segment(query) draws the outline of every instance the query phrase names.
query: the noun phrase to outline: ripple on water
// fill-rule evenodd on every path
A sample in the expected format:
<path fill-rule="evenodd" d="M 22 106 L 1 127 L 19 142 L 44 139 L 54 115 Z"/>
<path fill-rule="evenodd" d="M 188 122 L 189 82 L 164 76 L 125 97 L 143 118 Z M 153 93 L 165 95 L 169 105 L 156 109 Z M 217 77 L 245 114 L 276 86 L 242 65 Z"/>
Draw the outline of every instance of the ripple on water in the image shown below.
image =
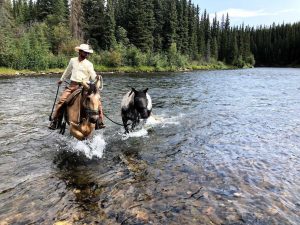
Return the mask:
<path fill-rule="evenodd" d="M 133 86 L 140 90 L 149 86 L 149 92 L 153 100 L 153 116 L 129 135 L 123 135 L 124 129 L 106 120 L 107 129 L 96 132 L 92 139 L 81 142 L 74 140 L 68 133 L 63 136 L 45 129 L 55 95 L 55 82 L 58 77 L 31 77 L 0 80 L 0 146 L 0 222 L 10 224 L 53 224 L 59 220 L 74 224 L 220 224 L 273 224 L 296 225 L 300 224 L 299 169 L 300 150 L 299 129 L 300 94 L 299 89 L 300 78 L 298 69 L 282 69 L 262 68 L 253 70 L 204 71 L 183 73 L 114 75 L 104 76 L 105 88 L 101 94 L 105 112 L 116 121 L 120 121 L 120 104 L 122 96 Z M 4 98 L 13 88 L 15 95 Z"/>

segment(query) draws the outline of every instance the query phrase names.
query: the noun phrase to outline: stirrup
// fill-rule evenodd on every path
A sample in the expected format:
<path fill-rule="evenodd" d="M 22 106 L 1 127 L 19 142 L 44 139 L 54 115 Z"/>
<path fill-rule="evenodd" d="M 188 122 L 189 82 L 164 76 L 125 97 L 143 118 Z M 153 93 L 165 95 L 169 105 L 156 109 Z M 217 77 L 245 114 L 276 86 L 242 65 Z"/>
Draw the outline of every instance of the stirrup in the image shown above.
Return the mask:
<path fill-rule="evenodd" d="M 106 127 L 103 122 L 97 122 L 95 128 L 95 130 L 102 129 Z"/>

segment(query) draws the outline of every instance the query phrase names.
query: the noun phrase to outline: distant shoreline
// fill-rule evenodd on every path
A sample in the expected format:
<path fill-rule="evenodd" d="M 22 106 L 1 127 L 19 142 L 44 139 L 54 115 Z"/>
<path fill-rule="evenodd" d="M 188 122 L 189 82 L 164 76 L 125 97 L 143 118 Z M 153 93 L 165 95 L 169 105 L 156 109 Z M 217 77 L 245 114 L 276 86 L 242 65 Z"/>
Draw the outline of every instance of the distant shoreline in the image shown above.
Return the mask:
<path fill-rule="evenodd" d="M 108 74 L 143 73 L 149 73 L 172 72 L 184 72 L 202 70 L 220 70 L 237 69 L 236 67 L 224 65 L 212 64 L 207 64 L 209 65 L 195 66 L 191 66 L 187 68 L 159 68 L 142 66 L 140 67 L 123 67 L 111 68 L 99 66 L 95 65 L 95 71 L 100 74 Z M 59 75 L 63 73 L 65 69 L 57 69 L 59 68 L 39 71 L 22 70 L 18 70 L 2 67 L 0 67 L 0 77 L 7 77 L 28 76 L 32 76 L 55 75 Z"/>

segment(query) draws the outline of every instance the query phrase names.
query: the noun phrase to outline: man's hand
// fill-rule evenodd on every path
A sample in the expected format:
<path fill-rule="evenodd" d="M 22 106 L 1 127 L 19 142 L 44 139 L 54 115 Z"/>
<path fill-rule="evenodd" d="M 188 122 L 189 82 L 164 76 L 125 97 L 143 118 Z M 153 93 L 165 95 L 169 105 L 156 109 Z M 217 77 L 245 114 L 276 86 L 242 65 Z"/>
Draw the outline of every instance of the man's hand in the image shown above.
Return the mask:
<path fill-rule="evenodd" d="M 60 80 L 58 81 L 57 82 L 58 86 L 62 84 L 62 81 Z"/>

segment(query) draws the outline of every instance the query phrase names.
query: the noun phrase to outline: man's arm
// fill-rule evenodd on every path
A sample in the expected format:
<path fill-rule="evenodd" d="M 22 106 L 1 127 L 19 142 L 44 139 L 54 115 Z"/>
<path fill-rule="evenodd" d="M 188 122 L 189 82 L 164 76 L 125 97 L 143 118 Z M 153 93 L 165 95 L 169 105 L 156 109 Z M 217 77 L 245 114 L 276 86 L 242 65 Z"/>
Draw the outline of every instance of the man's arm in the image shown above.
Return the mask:
<path fill-rule="evenodd" d="M 65 80 L 67 78 L 71 76 L 73 66 L 72 59 L 69 61 L 69 63 L 63 74 L 60 79 L 61 82 Z"/>
<path fill-rule="evenodd" d="M 95 71 L 92 63 L 91 63 L 88 68 L 88 72 L 90 75 L 90 79 L 94 81 L 96 79 L 97 75 Z"/>

